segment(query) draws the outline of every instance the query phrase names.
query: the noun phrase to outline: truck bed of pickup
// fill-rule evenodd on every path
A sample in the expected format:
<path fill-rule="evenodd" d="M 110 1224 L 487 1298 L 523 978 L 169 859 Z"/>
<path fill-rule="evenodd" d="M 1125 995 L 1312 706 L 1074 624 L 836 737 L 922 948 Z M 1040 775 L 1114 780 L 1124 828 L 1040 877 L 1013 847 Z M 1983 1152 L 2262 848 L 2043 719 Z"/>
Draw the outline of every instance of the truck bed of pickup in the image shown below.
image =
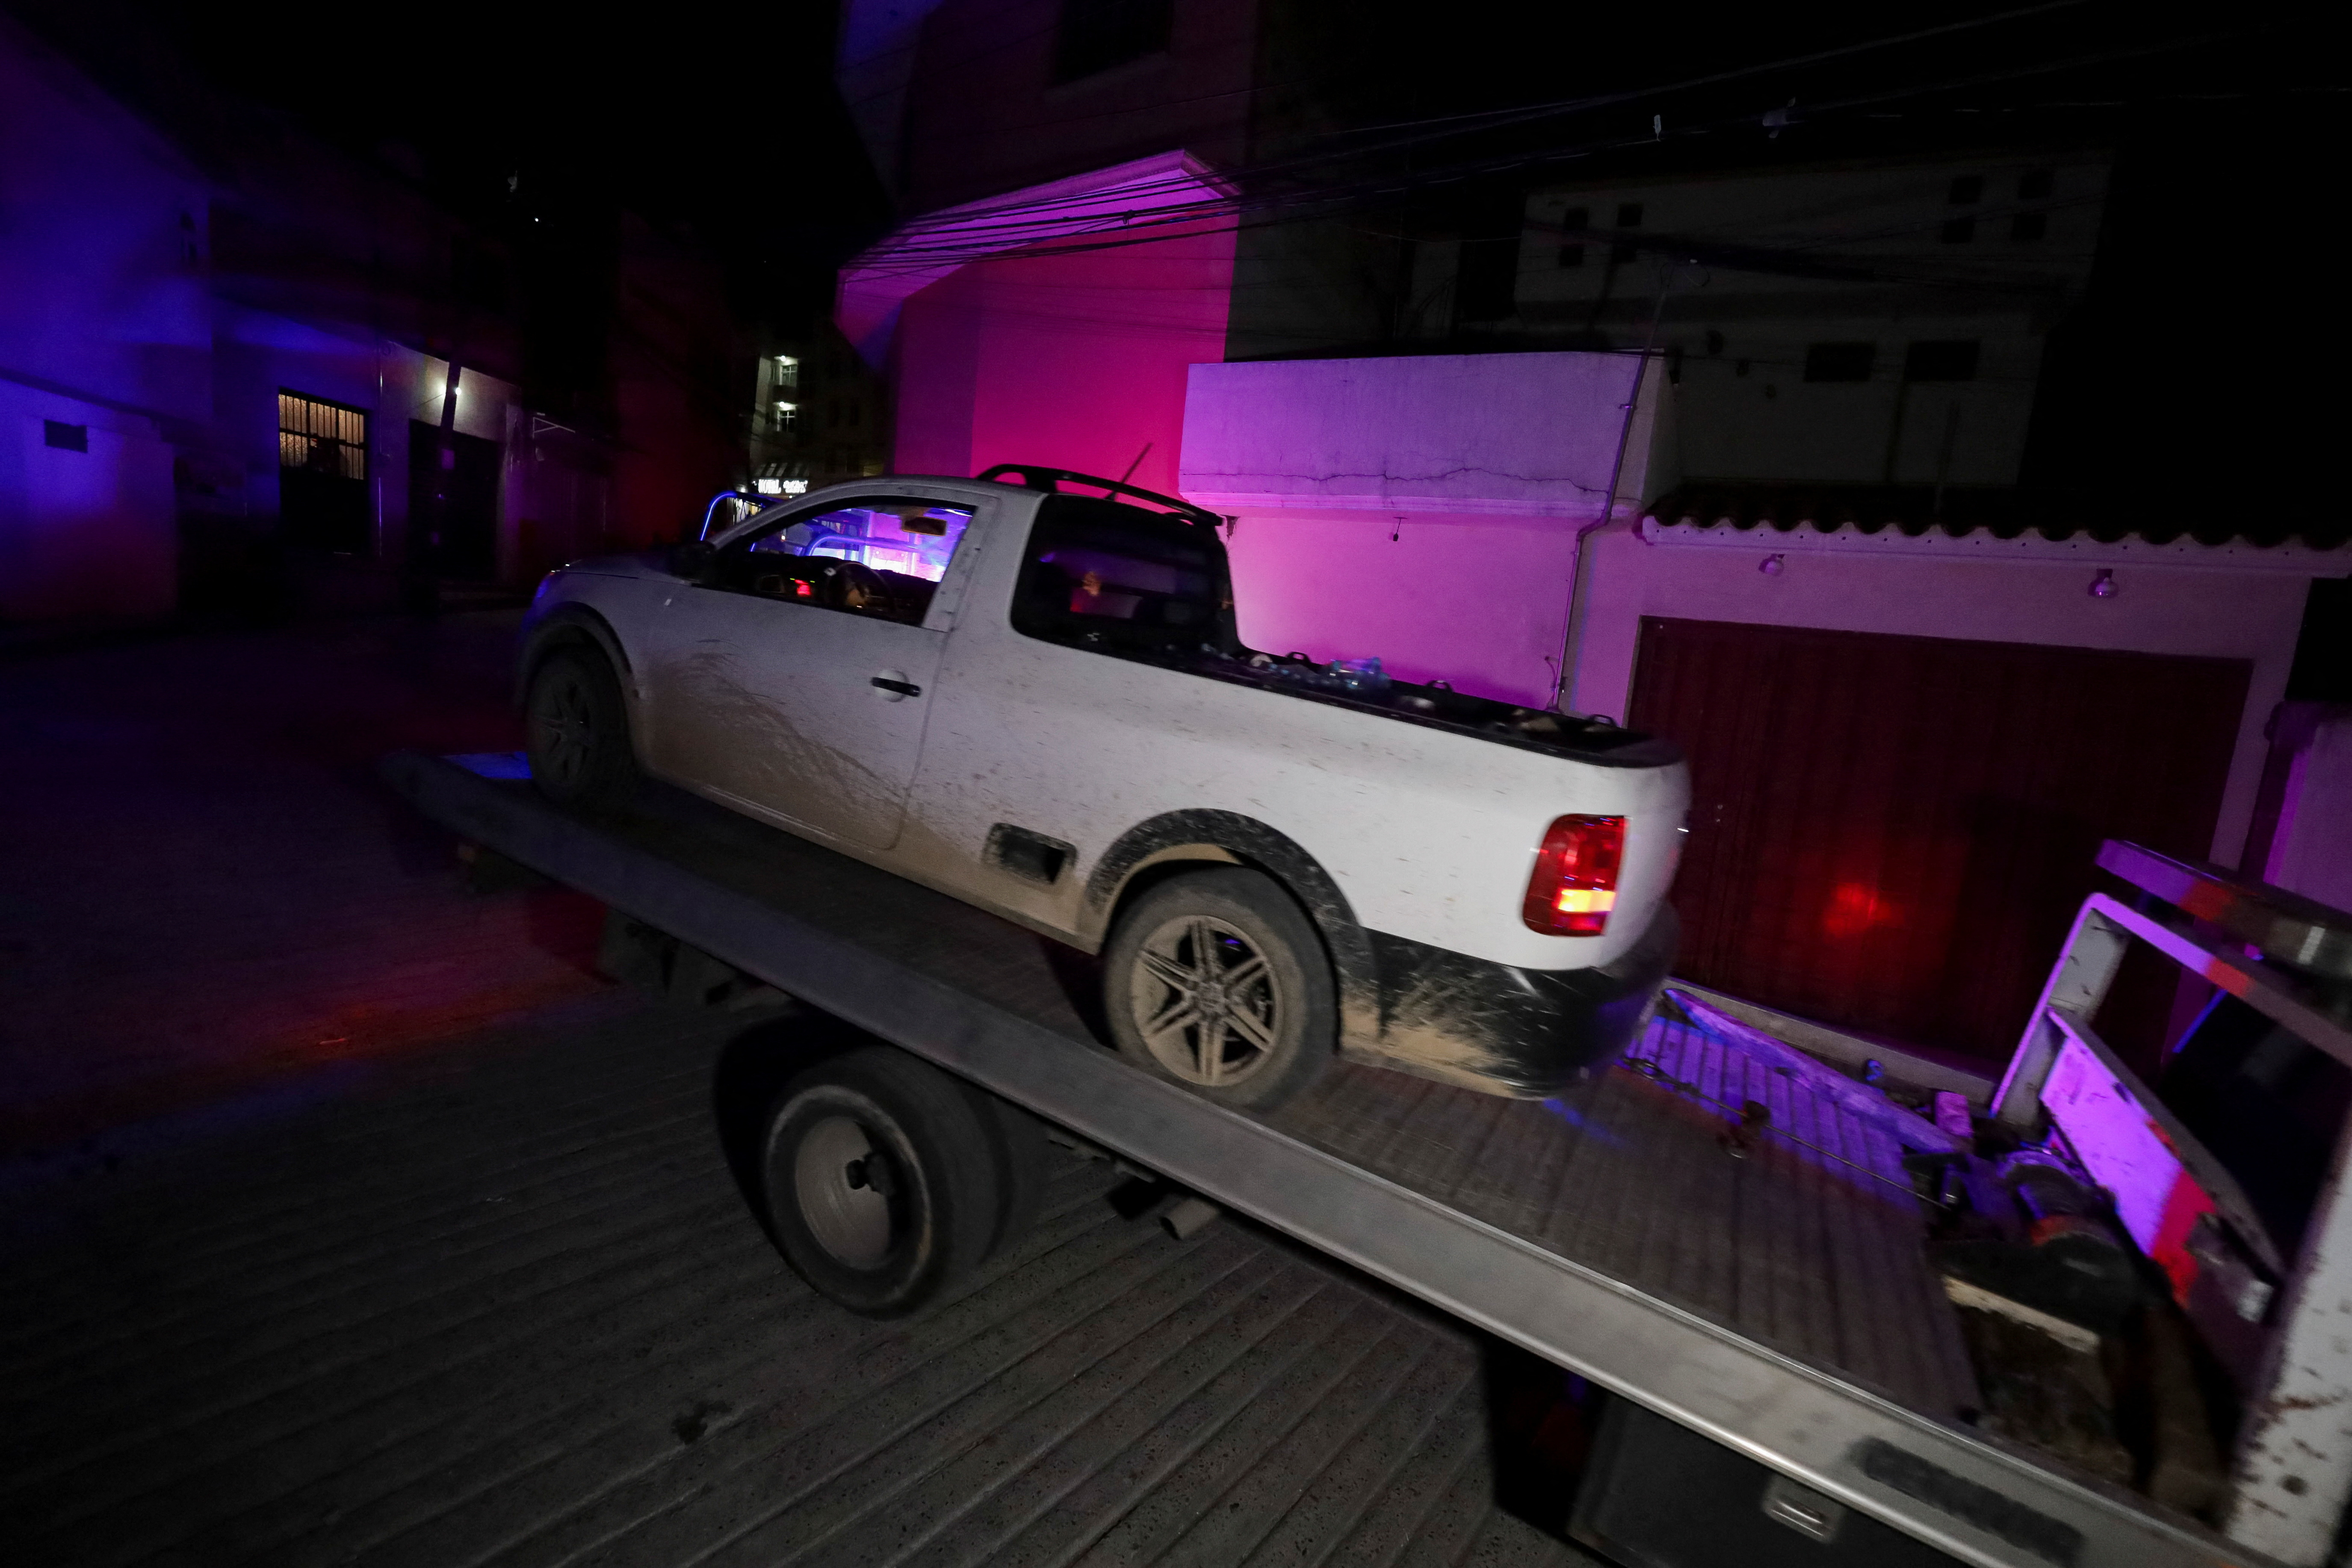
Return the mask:
<path fill-rule="evenodd" d="M 1891 1135 L 1729 1042 L 1662 1017 L 1628 1058 L 1549 1101 L 1510 1100 L 1342 1063 L 1307 1096 L 1266 1118 L 1213 1107 L 1127 1067 L 1098 1044 L 1087 958 L 976 909 L 668 789 L 649 789 L 627 815 L 587 823 L 551 809 L 523 783 L 488 780 L 444 762 L 404 754 L 385 764 L 393 784 L 443 824 L 967 1077 L 1147 1167 L 1272 1225 L 1971 1563 L 2071 1564 L 2245 1563 L 2247 1554 L 2118 1490 L 2070 1476 L 1970 1430 L 1976 1388 L 1953 1312 L 1922 1252 L 1922 1217 Z"/>

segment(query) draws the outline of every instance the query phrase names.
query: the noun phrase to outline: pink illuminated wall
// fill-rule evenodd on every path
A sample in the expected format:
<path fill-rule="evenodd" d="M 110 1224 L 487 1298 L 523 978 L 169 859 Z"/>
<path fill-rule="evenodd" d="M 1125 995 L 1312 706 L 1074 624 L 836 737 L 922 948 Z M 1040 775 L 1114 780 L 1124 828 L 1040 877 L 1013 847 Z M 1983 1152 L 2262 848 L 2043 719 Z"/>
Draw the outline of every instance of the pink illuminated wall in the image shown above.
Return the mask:
<path fill-rule="evenodd" d="M 1189 367 L 1222 359 L 1233 264 L 1232 235 L 1213 230 L 1181 231 L 1148 244 L 1054 253 L 1050 245 L 972 262 L 916 293 L 904 305 L 892 347 L 897 398 L 894 468 L 900 472 L 971 475 L 996 462 L 1024 461 L 1117 477 L 1137 460 L 1133 482 L 1167 492 L 1175 490 Z"/>
<path fill-rule="evenodd" d="M 1250 645 L 1278 654 L 1301 650 L 1318 660 L 1378 655 L 1388 673 L 1412 681 L 1444 679 L 1465 692 L 1538 706 L 1550 705 L 1575 555 L 1575 526 L 1564 520 L 1415 514 L 1400 519 L 1360 514 L 1270 511 L 1243 514 L 1230 543 L 1240 633 Z"/>

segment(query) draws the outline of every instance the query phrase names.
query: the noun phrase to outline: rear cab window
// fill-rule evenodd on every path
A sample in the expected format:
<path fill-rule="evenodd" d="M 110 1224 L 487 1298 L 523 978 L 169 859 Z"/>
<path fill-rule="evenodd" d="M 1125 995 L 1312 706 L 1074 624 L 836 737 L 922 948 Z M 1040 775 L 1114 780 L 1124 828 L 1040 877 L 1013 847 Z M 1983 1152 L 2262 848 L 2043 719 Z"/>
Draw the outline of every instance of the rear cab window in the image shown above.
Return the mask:
<path fill-rule="evenodd" d="M 1042 502 L 1024 550 L 1012 609 L 1013 629 L 1030 637 L 1106 652 L 1182 654 L 1237 651 L 1225 552 L 1213 528 L 1185 518 L 1087 497 L 1055 494 Z"/>

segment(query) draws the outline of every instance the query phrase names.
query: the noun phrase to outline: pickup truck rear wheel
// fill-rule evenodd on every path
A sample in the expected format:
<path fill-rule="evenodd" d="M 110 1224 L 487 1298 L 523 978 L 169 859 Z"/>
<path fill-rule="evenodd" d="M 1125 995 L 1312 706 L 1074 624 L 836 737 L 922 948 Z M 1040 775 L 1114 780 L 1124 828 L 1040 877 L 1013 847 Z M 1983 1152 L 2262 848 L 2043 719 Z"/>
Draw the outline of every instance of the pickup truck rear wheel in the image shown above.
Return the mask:
<path fill-rule="evenodd" d="M 637 787 L 638 776 L 628 732 L 626 710 L 617 678 L 603 655 L 586 648 L 567 646 L 551 652 L 533 671 L 525 697 L 526 743 L 532 776 L 541 793 L 560 805 L 601 809 L 625 805 Z"/>
<path fill-rule="evenodd" d="M 1002 1131 L 980 1091 L 893 1047 L 873 1046 L 826 1060 L 789 1082 L 772 1107 L 761 1147 L 761 1173 L 772 1234 L 788 1264 L 821 1293 L 858 1313 L 887 1319 L 917 1310 L 980 1264 L 1007 1227 L 1008 1166 Z"/>
<path fill-rule="evenodd" d="M 1333 1055 L 1337 1024 L 1335 986 L 1328 960 L 1308 919 L 1277 883 L 1254 869 L 1221 868 L 1175 877 L 1146 892 L 1123 916 L 1106 951 L 1105 1006 L 1116 1044 L 1127 1058 L 1213 1100 L 1245 1109 L 1271 1109 L 1307 1088 Z"/>

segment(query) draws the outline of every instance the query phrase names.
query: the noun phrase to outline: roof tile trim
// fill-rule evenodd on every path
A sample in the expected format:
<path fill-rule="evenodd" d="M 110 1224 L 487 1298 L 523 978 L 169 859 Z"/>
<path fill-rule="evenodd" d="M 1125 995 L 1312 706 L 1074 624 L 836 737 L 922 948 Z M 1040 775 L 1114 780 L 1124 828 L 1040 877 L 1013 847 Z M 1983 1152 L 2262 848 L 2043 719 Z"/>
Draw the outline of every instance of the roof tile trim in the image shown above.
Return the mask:
<path fill-rule="evenodd" d="M 1785 529 L 1768 523 L 1663 522 L 1654 509 L 1641 520 L 1639 534 L 1648 543 L 1661 546 L 1845 555 L 1853 557 L 2055 563 L 2284 573 L 2310 577 L 2339 575 L 2352 570 L 2352 550 L 2340 545 L 2323 550 L 2290 543 L 2264 546 L 2236 540 L 2213 546 L 2183 537 L 2161 543 L 2137 537 L 2103 541 L 2084 533 L 2054 541 L 2035 531 L 2007 538 L 1981 529 L 1958 536 L 1937 530 L 1912 535 L 1893 525 L 1868 531 L 1848 523 L 1826 531 L 1804 522 Z"/>

